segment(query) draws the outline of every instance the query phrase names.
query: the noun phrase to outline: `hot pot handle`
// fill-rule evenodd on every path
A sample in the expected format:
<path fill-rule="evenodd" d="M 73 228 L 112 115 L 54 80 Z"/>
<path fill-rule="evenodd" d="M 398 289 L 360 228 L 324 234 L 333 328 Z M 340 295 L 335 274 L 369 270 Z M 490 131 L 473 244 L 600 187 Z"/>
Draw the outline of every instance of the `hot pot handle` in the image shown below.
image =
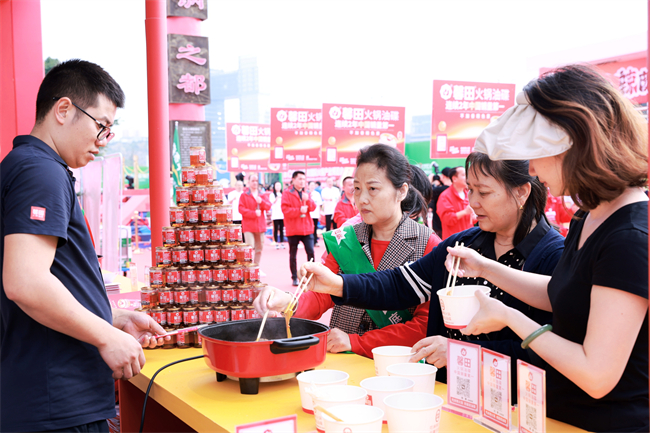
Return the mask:
<path fill-rule="evenodd" d="M 312 336 L 305 336 L 288 339 L 274 340 L 270 347 L 270 351 L 274 354 L 280 354 L 304 350 L 312 346 L 317 345 L 320 341 L 319 337 Z"/>

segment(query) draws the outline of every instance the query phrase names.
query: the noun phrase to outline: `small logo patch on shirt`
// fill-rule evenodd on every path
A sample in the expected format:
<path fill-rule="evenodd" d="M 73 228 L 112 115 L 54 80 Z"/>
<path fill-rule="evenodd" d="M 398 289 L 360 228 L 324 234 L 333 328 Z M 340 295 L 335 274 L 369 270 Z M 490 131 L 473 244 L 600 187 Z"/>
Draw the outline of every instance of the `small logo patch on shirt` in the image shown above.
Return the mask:
<path fill-rule="evenodd" d="M 32 206 L 31 208 L 31 212 L 30 219 L 34 220 L 45 221 L 46 212 L 46 208 Z"/>

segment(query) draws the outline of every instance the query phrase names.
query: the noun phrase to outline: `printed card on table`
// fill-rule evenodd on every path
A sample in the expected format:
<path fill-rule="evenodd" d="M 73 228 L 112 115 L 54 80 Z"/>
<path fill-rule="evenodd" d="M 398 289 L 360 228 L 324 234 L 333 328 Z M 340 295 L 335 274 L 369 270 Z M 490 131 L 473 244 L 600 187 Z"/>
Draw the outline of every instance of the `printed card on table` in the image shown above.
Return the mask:
<path fill-rule="evenodd" d="M 235 426 L 235 433 L 297 433 L 297 415 L 294 415 L 282 417 L 246 424 Z"/>
<path fill-rule="evenodd" d="M 481 348 L 482 384 L 482 412 L 483 420 L 493 423 L 497 426 L 508 431 L 511 429 L 511 396 L 510 392 L 511 388 L 511 357 L 483 348 Z"/>
<path fill-rule="evenodd" d="M 518 381 L 517 388 L 519 412 L 518 410 L 519 433 L 546 433 L 546 372 L 543 370 L 518 359 L 517 363 Z"/>
<path fill-rule="evenodd" d="M 447 378 L 448 389 L 447 401 L 449 406 L 460 410 L 459 416 L 468 413 L 474 415 L 480 415 L 480 346 L 474 344 L 448 339 L 448 353 Z M 455 413 L 453 410 L 449 412 Z"/>

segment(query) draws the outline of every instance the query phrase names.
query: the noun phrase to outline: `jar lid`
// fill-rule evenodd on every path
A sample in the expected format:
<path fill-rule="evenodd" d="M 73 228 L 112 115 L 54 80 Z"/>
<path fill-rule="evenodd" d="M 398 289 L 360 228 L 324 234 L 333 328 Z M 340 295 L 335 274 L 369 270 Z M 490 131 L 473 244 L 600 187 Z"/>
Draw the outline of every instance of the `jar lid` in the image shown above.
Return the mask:
<path fill-rule="evenodd" d="M 186 266 L 181 268 L 183 269 L 181 270 L 187 271 L 191 270 L 195 270 L 195 267 L 193 266 Z"/>
<path fill-rule="evenodd" d="M 178 267 L 170 266 L 172 267 L 168 267 L 164 269 L 165 272 L 174 271 L 178 271 L 179 269 Z"/>

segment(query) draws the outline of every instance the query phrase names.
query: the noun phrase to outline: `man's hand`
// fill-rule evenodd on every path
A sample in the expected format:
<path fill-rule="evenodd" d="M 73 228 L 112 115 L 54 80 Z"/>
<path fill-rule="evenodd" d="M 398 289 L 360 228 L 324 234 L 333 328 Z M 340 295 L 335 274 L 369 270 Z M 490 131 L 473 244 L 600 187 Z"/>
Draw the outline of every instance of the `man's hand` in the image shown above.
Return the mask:
<path fill-rule="evenodd" d="M 255 213 L 257 217 L 261 216 L 261 210 L 257 209 L 256 208 Z"/>
<path fill-rule="evenodd" d="M 105 336 L 104 342 L 97 346 L 100 354 L 105 362 L 113 372 L 112 377 L 115 379 L 129 379 L 138 374 L 145 363 L 145 357 L 142 348 L 136 339 L 132 336 L 115 328 L 109 328 L 109 334 Z"/>
<path fill-rule="evenodd" d="M 144 347 L 148 347 L 153 348 L 164 343 L 164 340 L 172 340 L 169 336 L 162 338 L 154 338 L 155 335 L 161 335 L 165 334 L 165 330 L 151 317 L 143 313 L 138 313 L 126 310 L 113 309 L 113 326 L 131 335 Z"/>
<path fill-rule="evenodd" d="M 426 359 L 427 362 L 439 368 L 445 367 L 447 364 L 447 338 L 440 336 L 433 336 L 422 339 L 413 346 L 413 351 L 415 354 L 410 358 L 409 362 L 417 362 L 422 359 Z"/>
<path fill-rule="evenodd" d="M 305 205 L 300 207 L 300 211 L 302 214 L 306 214 L 308 210 L 308 206 Z"/>
<path fill-rule="evenodd" d="M 312 273 L 314 274 L 306 288 L 316 292 L 324 293 L 340 297 L 343 295 L 343 280 L 341 276 L 334 274 L 329 268 L 319 263 L 307 262 L 302 265 L 300 271 L 300 275 L 303 276 Z"/>
<path fill-rule="evenodd" d="M 258 194 L 256 197 L 255 195 L 255 199 L 257 203 L 257 204 L 261 204 L 262 200 L 260 196 Z"/>
<path fill-rule="evenodd" d="M 327 351 L 331 353 L 338 353 L 347 351 L 351 351 L 351 345 L 349 335 L 341 330 L 333 327 L 328 335 L 327 342 Z"/>

